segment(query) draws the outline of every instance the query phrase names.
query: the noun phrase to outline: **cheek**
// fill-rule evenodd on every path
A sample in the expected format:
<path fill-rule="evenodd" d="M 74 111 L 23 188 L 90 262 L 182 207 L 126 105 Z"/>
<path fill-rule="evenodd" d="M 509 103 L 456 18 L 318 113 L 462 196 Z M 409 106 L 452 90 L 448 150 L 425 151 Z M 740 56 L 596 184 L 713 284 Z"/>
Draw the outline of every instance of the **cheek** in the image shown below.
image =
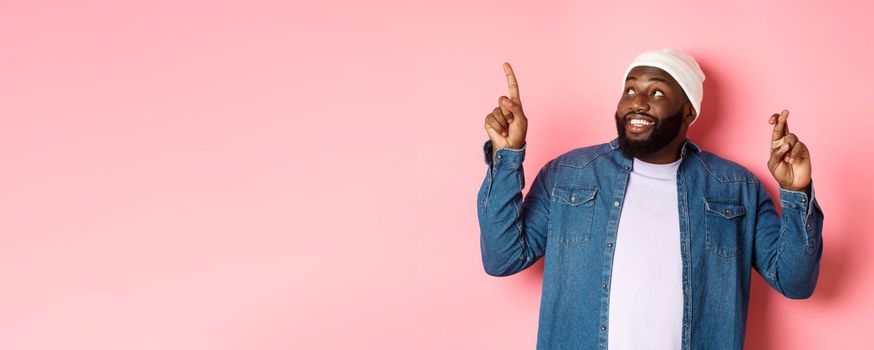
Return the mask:
<path fill-rule="evenodd" d="M 622 115 L 621 111 L 628 109 L 630 104 L 630 100 L 629 98 L 621 97 L 618 102 L 617 105 L 617 111 L 619 111 Z"/>
<path fill-rule="evenodd" d="M 671 116 L 677 109 L 676 107 L 672 106 L 670 102 L 666 101 L 650 101 L 650 112 L 660 118 L 665 118 Z"/>

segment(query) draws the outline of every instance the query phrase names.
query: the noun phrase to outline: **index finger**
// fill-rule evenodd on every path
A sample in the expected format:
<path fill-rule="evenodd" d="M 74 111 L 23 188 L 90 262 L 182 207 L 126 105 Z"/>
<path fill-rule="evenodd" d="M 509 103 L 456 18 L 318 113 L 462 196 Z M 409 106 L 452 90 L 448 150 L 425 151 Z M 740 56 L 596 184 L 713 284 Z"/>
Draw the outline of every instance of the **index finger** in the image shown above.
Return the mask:
<path fill-rule="evenodd" d="M 777 118 L 774 128 L 772 136 L 772 141 L 776 141 L 782 138 L 788 134 L 788 125 L 787 120 L 789 112 L 788 110 L 783 110 Z"/>
<path fill-rule="evenodd" d="M 520 99 L 518 85 L 517 81 L 512 68 L 508 62 L 503 63 L 503 69 L 505 73 L 507 79 L 509 90 L 510 99 L 514 102 L 520 103 Z"/>

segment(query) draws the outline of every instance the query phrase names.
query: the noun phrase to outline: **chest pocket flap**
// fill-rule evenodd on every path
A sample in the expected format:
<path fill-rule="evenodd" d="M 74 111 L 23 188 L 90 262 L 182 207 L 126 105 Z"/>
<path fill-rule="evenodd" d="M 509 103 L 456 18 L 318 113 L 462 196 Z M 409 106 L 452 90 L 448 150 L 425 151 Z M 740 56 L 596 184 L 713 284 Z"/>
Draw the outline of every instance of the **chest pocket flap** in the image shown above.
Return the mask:
<path fill-rule="evenodd" d="M 554 196 L 556 200 L 568 205 L 575 206 L 583 205 L 588 206 L 593 205 L 597 190 L 597 188 L 585 186 L 574 186 L 565 185 L 561 186 L 556 186 L 553 191 Z"/>
<path fill-rule="evenodd" d="M 739 200 L 731 198 L 709 197 L 705 197 L 705 207 L 707 211 L 721 216 L 727 219 L 733 219 L 744 215 L 745 211 L 744 207 Z"/>

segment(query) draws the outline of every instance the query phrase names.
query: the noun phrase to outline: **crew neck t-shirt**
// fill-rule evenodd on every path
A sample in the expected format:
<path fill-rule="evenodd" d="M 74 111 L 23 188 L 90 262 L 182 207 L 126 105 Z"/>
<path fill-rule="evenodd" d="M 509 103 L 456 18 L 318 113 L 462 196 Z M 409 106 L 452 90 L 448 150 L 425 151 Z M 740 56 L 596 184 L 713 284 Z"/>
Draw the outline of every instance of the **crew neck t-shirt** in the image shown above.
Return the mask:
<path fill-rule="evenodd" d="M 613 350 L 638 349 L 681 349 L 683 307 L 681 247 L 677 195 L 677 170 L 682 159 L 668 164 L 652 164 L 634 158 L 618 228 L 610 287 L 608 330 L 608 349 Z"/>

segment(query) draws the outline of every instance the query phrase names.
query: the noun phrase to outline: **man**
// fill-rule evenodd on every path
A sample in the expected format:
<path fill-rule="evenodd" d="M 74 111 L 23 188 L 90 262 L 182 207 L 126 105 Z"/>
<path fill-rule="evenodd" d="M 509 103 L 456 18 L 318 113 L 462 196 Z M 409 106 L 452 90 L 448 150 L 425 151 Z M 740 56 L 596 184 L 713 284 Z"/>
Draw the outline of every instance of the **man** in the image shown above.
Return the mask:
<path fill-rule="evenodd" d="M 744 167 L 703 150 L 686 138 L 686 132 L 700 115 L 704 76 L 694 58 L 674 49 L 640 53 L 627 69 L 615 117 L 618 135 L 612 142 L 572 150 L 548 162 L 537 174 L 524 201 L 521 192 L 525 185 L 523 168 L 528 120 L 523 111 L 517 82 L 510 64 L 503 64 L 510 92 L 498 100 L 499 106 L 486 116 L 485 127 L 489 140 L 484 144 L 485 162 L 490 166 L 477 197 L 484 270 L 491 276 L 508 276 L 523 270 L 545 256 L 537 345 L 538 349 L 742 349 L 748 307 L 751 269 L 755 269 L 775 290 L 792 299 L 808 298 L 815 288 L 821 255 L 823 214 L 814 197 L 809 150 L 788 128 L 786 110 L 769 118 L 773 131 L 768 168 L 778 184 L 783 213 L 779 216 L 761 181 Z"/>

